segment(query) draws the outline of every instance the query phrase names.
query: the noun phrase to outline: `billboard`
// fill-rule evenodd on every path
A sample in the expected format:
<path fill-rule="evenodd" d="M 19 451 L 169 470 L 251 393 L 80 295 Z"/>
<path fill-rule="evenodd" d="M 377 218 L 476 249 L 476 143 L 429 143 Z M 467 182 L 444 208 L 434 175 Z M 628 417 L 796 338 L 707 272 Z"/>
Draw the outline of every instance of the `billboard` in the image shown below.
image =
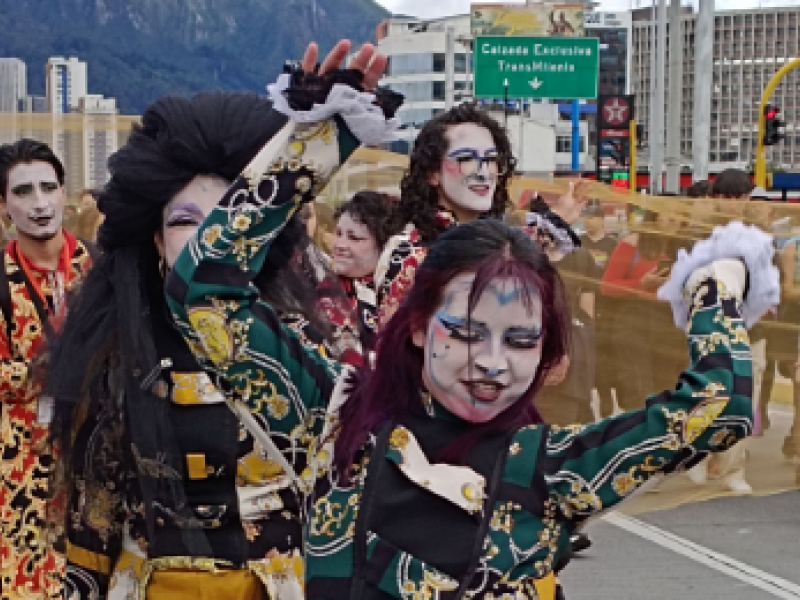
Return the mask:
<path fill-rule="evenodd" d="M 584 6 L 574 4 L 538 4 L 530 5 L 508 4 L 471 4 L 471 32 L 473 36 L 489 35 L 498 36 L 584 36 Z"/>

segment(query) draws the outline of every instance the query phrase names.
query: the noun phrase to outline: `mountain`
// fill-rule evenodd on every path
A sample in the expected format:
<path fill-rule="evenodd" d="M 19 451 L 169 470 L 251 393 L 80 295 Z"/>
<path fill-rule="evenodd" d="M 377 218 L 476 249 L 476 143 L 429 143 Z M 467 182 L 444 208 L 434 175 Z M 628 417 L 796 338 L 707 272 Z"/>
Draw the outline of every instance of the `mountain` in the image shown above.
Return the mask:
<path fill-rule="evenodd" d="M 300 58 L 307 43 L 316 40 L 324 53 L 338 39 L 346 37 L 357 43 L 375 40 L 375 27 L 389 13 L 372 0 L 0 0 L 0 56 L 21 58 L 28 65 L 28 94 L 44 95 L 44 66 L 50 56 L 76 57 L 87 62 L 89 92 L 117 98 L 121 114 L 140 114 L 151 101 L 166 93 L 182 94 L 213 89 L 263 91 L 267 83 L 275 79 L 286 58 Z"/>

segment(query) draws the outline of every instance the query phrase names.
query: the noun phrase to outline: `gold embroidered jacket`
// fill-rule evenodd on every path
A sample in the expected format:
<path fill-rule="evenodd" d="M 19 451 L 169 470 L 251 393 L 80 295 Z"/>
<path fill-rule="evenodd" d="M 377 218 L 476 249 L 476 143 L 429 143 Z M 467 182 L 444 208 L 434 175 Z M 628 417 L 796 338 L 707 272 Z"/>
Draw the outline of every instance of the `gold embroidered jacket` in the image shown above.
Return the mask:
<path fill-rule="evenodd" d="M 309 466 L 300 476 L 302 489 L 310 497 L 306 535 L 306 598 L 316 599 L 412 597 L 427 598 L 491 598 L 508 593 L 518 598 L 553 599 L 556 590 L 551 575 L 568 552 L 570 533 L 585 520 L 621 502 L 648 479 L 686 467 L 710 452 L 725 450 L 751 431 L 751 370 L 748 340 L 736 300 L 714 281 L 706 281 L 694 294 L 688 337 L 690 368 L 678 377 L 675 389 L 649 397 L 646 408 L 583 427 L 530 426 L 481 442 L 462 465 L 436 464 L 431 457 L 469 425 L 433 406 L 431 412 L 421 409 L 374 432 L 349 484 L 341 485 L 331 468 L 337 409 L 345 399 L 339 366 L 320 353 L 308 350 L 277 318 L 272 308 L 259 300 L 251 281 L 278 229 L 339 163 L 335 139 L 317 135 L 309 145 L 322 147 L 312 154 L 299 153 L 291 142 L 277 161 L 258 156 L 231 188 L 176 263 L 168 284 L 168 298 L 175 318 L 201 363 L 218 374 L 221 386 L 269 424 L 270 431 L 283 431 L 308 446 Z"/>

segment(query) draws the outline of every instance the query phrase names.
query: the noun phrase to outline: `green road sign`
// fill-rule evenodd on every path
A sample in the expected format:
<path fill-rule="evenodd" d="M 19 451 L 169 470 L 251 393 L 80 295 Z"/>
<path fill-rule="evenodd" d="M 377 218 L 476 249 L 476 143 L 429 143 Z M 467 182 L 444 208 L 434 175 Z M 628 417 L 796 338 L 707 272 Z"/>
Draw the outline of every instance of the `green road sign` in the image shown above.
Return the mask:
<path fill-rule="evenodd" d="M 499 98 L 504 97 L 506 81 L 508 98 L 538 98 L 593 99 L 597 96 L 599 57 L 599 40 L 595 38 L 557 37 L 519 37 L 481 36 L 476 38 L 475 49 L 475 96 Z"/>

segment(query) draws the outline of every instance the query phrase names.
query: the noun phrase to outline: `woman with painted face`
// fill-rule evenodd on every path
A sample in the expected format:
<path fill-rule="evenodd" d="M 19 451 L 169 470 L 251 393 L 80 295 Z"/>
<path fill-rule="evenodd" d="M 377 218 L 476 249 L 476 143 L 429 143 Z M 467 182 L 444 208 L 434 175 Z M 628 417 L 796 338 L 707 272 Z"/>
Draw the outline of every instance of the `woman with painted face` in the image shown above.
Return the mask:
<path fill-rule="evenodd" d="M 177 260 L 166 287 L 174 316 L 200 361 L 230 383 L 233 396 L 268 415 L 265 402 L 271 393 L 288 398 L 289 420 L 269 423 L 274 428 L 291 425 L 295 436 L 309 444 L 309 464 L 296 483 L 309 496 L 305 593 L 307 599 L 403 597 L 407 595 L 488 598 L 504 595 L 551 600 L 560 596 L 555 573 L 569 554 L 569 534 L 588 519 L 617 504 L 654 476 L 682 469 L 709 453 L 727 449 L 751 431 L 750 362 L 743 313 L 751 325 L 775 299 L 779 287 L 770 266 L 772 247 L 761 232 L 732 226 L 679 261 L 663 293 L 673 304 L 677 324 L 688 329 L 690 368 L 678 377 L 678 386 L 650 397 L 645 408 L 591 425 L 560 428 L 540 423 L 532 401 L 545 378 L 566 353 L 567 312 L 560 279 L 541 248 L 522 232 L 492 219 L 476 220 L 444 232 L 429 248 L 406 298 L 378 337 L 375 365 L 351 376 L 299 342 L 288 329 L 275 327 L 274 307 L 258 299 L 248 280 L 261 269 L 272 238 L 305 199 L 291 191 L 274 193 L 276 183 L 267 170 L 276 160 L 266 152 L 249 166 L 203 223 L 197 237 Z M 252 245 L 258 250 L 242 256 L 236 248 Z M 246 196 L 246 209 L 233 202 Z M 266 191 L 253 183 L 269 181 Z"/>
<path fill-rule="evenodd" d="M 337 222 L 332 248 L 332 268 L 339 278 L 357 318 L 355 334 L 359 336 L 364 352 L 373 349 L 377 325 L 377 308 L 373 276 L 383 247 L 395 232 L 393 214 L 397 201 L 382 192 L 362 191 L 355 194 L 352 199 L 337 208 L 335 215 Z"/>
<path fill-rule="evenodd" d="M 91 278 L 86 281 L 52 354 L 49 388 L 56 399 L 55 432 L 64 456 L 57 497 L 67 505 L 58 522 L 66 531 L 68 561 L 65 598 L 198 598 L 201 594 L 231 598 L 302 598 L 301 514 L 299 498 L 288 474 L 305 468 L 305 448 L 288 426 L 256 441 L 244 424 L 262 420 L 258 410 L 237 416 L 225 405 L 225 388 L 211 380 L 214 374 L 203 370 L 175 327 L 164 298 L 165 278 L 206 217 L 261 148 L 278 142 L 288 119 L 270 101 L 251 94 L 212 93 L 189 98 L 164 97 L 149 107 L 127 143 L 110 161 L 111 180 L 98 201 L 105 218 L 98 239 L 105 252 Z M 336 357 L 325 342 L 330 339 L 317 291 L 319 261 L 306 268 L 307 237 L 300 219 L 290 219 L 259 259 L 265 267 L 248 274 L 260 296 L 277 310 L 274 324 L 329 361 Z M 283 189 L 307 200 L 359 143 L 344 122 L 330 119 L 298 131 L 291 147 L 295 152 L 271 171 Z M 383 59 L 365 46 L 351 71 L 329 71 L 324 63 L 320 75 L 287 74 L 273 101 L 308 108 L 337 94 L 345 108 L 367 110 L 363 94 L 354 91 L 373 84 Z M 270 381 L 257 384 L 276 392 L 262 398 L 261 410 L 280 423 L 296 398 L 279 394 Z M 386 117 L 378 106 L 370 113 L 372 126 L 386 127 Z M 212 228 L 201 235 L 202 244 L 213 244 L 221 232 Z M 327 64 L 340 62 L 350 45 L 339 45 Z M 254 256 L 256 243 L 238 248 L 241 256 Z M 396 100 L 380 94 L 388 113 L 397 105 Z"/>
<path fill-rule="evenodd" d="M 415 142 L 408 169 L 401 182 L 401 198 L 397 212 L 397 226 L 404 231 L 391 239 L 384 250 L 375 273 L 380 326 L 384 325 L 396 310 L 412 283 L 415 270 L 424 258 L 427 247 L 452 226 L 483 217 L 501 219 L 510 205 L 508 186 L 514 174 L 515 162 L 506 132 L 492 117 L 472 104 L 463 104 L 435 117 L 424 125 Z M 578 239 L 565 224 L 576 220 L 586 202 L 579 185 L 569 191 L 580 200 L 576 203 L 571 197 L 551 208 L 543 215 L 529 215 L 530 234 L 557 237 L 561 246 L 579 245 Z"/>

